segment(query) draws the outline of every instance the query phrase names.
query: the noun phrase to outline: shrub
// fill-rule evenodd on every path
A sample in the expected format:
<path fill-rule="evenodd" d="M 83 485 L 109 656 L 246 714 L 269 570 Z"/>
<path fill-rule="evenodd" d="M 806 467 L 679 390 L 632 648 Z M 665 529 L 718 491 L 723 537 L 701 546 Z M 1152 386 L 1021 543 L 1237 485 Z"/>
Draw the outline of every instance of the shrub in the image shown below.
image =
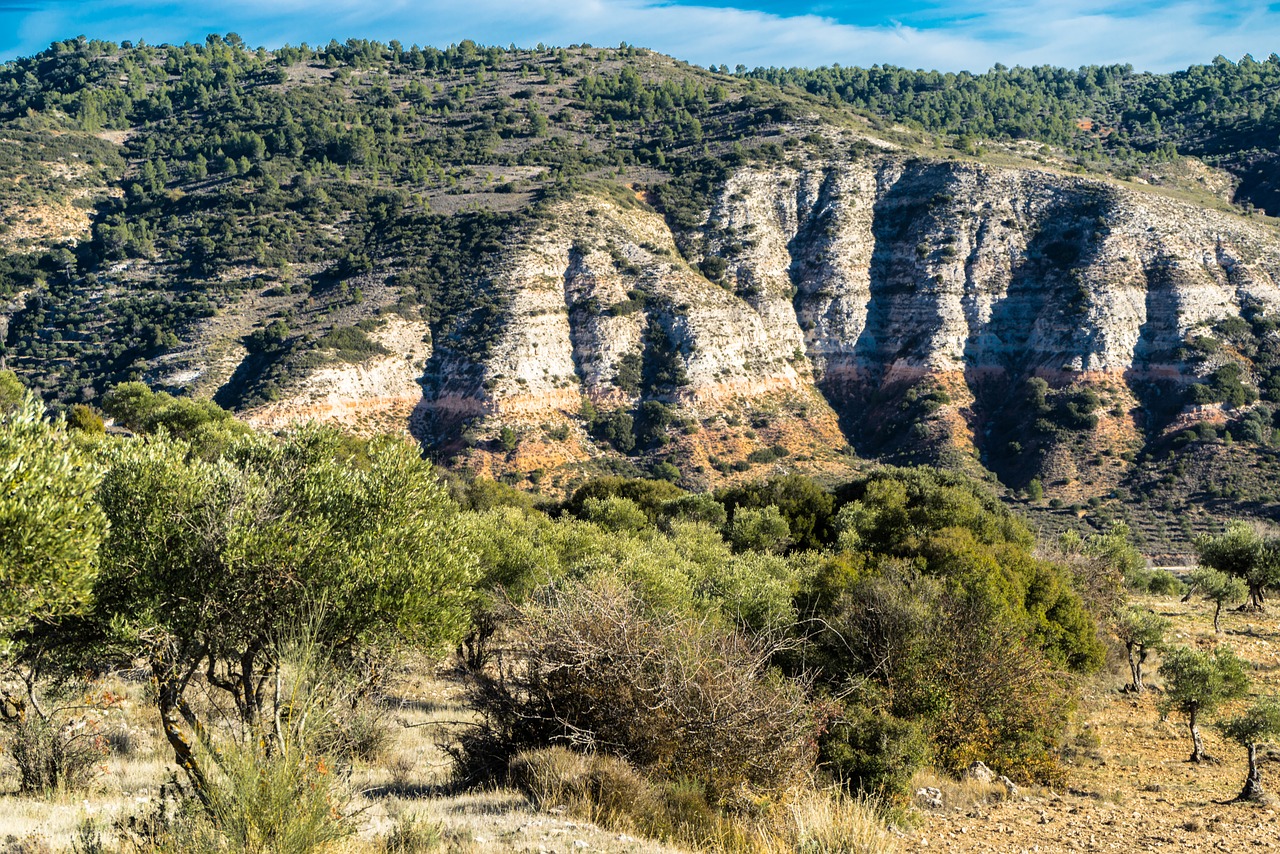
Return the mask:
<path fill-rule="evenodd" d="M 642 509 L 650 519 L 657 520 L 662 513 L 667 502 L 687 496 L 685 492 L 667 481 L 651 479 L 637 479 L 618 477 L 601 477 L 593 480 L 578 488 L 564 505 L 564 509 L 574 515 L 581 516 L 585 502 L 589 498 L 600 498 L 616 496 L 630 500 Z"/>
<path fill-rule="evenodd" d="M 67 425 L 69 429 L 82 431 L 88 433 L 105 433 L 105 424 L 101 416 L 89 406 L 82 404 L 77 404 L 72 406 L 67 415 Z"/>
<path fill-rule="evenodd" d="M 409 816 L 401 816 L 396 819 L 391 831 L 380 840 L 376 850 L 381 854 L 427 854 L 441 848 L 444 836 L 441 825 L 422 821 Z"/>
<path fill-rule="evenodd" d="M 798 475 L 787 475 L 728 489 L 716 494 L 716 498 L 725 505 L 732 516 L 739 507 L 759 509 L 773 505 L 787 521 L 790 536 L 797 549 L 817 549 L 829 544 L 832 537 L 831 525 L 835 498 L 811 479 Z"/>
<path fill-rule="evenodd" d="M 561 746 L 521 752 L 510 761 L 507 782 L 524 793 L 540 808 L 564 807 L 571 813 L 610 829 L 657 835 L 663 811 L 661 798 L 656 786 L 622 759 L 605 754 L 583 754 Z"/>
<path fill-rule="evenodd" d="M 482 725 L 466 733 L 454 755 L 464 779 L 477 782 L 505 775 L 509 760 L 519 752 L 559 744 L 621 756 L 644 772 L 663 780 L 694 779 L 714 796 L 744 783 L 759 789 L 781 790 L 799 780 L 813 764 L 813 727 L 801 684 L 770 676 L 767 665 L 778 648 L 693 616 L 651 612 L 636 594 L 602 579 L 593 585 L 543 589 L 532 601 L 509 612 L 509 650 L 496 674 L 471 673 L 469 701 L 482 715 Z"/>
<path fill-rule="evenodd" d="M 652 472 L 654 478 L 674 483 L 680 479 L 681 475 L 680 469 L 676 465 L 669 461 L 663 461 L 654 465 Z"/>
<path fill-rule="evenodd" d="M 848 499 L 835 520 L 840 552 L 807 574 L 796 605 L 820 623 L 802 660 L 833 693 L 858 686 L 856 701 L 870 712 L 914 722 L 929 736 L 934 762 L 954 772 L 979 759 L 1016 778 L 1053 782 L 1062 779 L 1056 748 L 1072 707 L 1072 690 L 1061 670 L 1090 671 L 1101 665 L 1106 650 L 1066 568 L 1035 556 L 1031 533 L 994 499 L 961 478 L 929 471 L 886 469 L 838 491 Z M 855 742 L 842 748 L 851 767 L 861 766 L 859 732 L 848 732 Z"/>
<path fill-rule="evenodd" d="M 782 516 L 777 507 L 770 505 L 762 509 L 739 508 L 726 527 L 725 532 L 726 537 L 738 551 L 762 551 L 770 553 L 778 553 L 785 550 L 790 541 L 790 529 L 786 519 Z"/>
<path fill-rule="evenodd" d="M 929 759 L 930 749 L 926 733 L 919 723 L 855 705 L 847 708 L 830 724 L 821 741 L 819 757 L 825 770 L 850 789 L 865 792 L 873 792 L 889 797 L 901 798 L 908 793 L 913 775 Z"/>
<path fill-rule="evenodd" d="M 666 782 L 652 780 L 617 758 L 599 754 L 583 754 L 555 747 L 518 754 L 510 765 L 510 781 L 542 809 L 564 808 L 570 813 L 610 829 L 683 844 L 695 850 L 754 851 L 845 852 L 849 854 L 883 854 L 897 849 L 875 809 L 866 802 L 838 792 L 799 788 L 777 800 L 749 799 L 744 803 L 731 798 L 713 805 L 702 788 L 687 781 Z"/>
<path fill-rule="evenodd" d="M 635 448 L 636 441 L 634 431 L 634 420 L 631 414 L 619 408 L 599 417 L 593 424 L 593 434 L 598 438 L 609 443 L 622 453 L 628 453 Z"/>
<path fill-rule="evenodd" d="M 748 454 L 747 458 L 751 463 L 758 464 L 767 464 L 786 457 L 789 453 L 786 448 L 780 445 L 774 445 L 772 446 L 758 449 Z"/>
<path fill-rule="evenodd" d="M 581 518 L 599 525 L 613 532 L 639 532 L 648 526 L 649 520 L 642 509 L 632 500 L 618 496 L 606 496 L 599 498 L 587 498 L 583 504 Z"/>
<path fill-rule="evenodd" d="M 85 789 L 96 775 L 108 748 L 94 721 L 81 717 L 73 717 L 61 722 L 30 713 L 10 728 L 9 751 L 19 772 L 19 789 L 28 793 L 51 793 Z"/>
<path fill-rule="evenodd" d="M 1155 595 L 1168 596 L 1182 596 L 1186 591 L 1186 587 L 1178 578 L 1168 571 L 1160 570 L 1154 570 L 1147 581 L 1147 591 Z"/>
<path fill-rule="evenodd" d="M 670 521 L 701 522 L 718 529 L 725 525 L 726 513 L 724 506 L 714 499 L 710 494 L 692 494 L 668 501 L 662 505 L 662 515 Z"/>

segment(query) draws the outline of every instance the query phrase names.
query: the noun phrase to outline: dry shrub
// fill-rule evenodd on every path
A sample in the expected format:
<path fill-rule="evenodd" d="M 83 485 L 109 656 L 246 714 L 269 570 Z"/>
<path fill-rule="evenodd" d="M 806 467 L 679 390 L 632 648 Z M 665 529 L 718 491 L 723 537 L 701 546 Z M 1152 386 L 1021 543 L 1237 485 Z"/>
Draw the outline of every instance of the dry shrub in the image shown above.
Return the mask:
<path fill-rule="evenodd" d="M 614 830 L 653 835 L 663 810 L 659 791 L 650 781 L 621 759 L 607 755 L 578 753 L 561 747 L 519 753 L 510 763 L 509 783 L 526 794 L 540 809 L 564 808 L 573 814 Z"/>
<path fill-rule="evenodd" d="M 978 779 L 967 777 L 960 778 L 932 769 L 922 769 L 913 776 L 911 783 L 912 790 L 918 790 L 922 788 L 932 788 L 941 792 L 943 809 L 968 811 L 976 807 L 1000 802 L 1010 798 L 1009 791 L 1002 783 L 995 781 L 984 782 Z"/>
<path fill-rule="evenodd" d="M 771 675 L 768 665 L 778 646 L 685 614 L 653 613 L 632 591 L 602 584 L 543 590 L 526 605 L 509 608 L 508 647 L 490 672 L 472 674 L 468 699 L 483 716 L 480 727 L 465 734 L 453 751 L 463 777 L 473 782 L 503 777 L 511 758 L 520 751 L 558 745 L 619 756 L 650 776 L 665 780 L 692 779 L 704 786 L 713 799 L 741 785 L 764 791 L 787 788 L 805 775 L 815 759 L 814 730 L 803 684 Z"/>
<path fill-rule="evenodd" d="M 561 747 L 521 753 L 511 761 L 510 781 L 543 810 L 560 809 L 612 830 L 678 843 L 701 850 L 760 851 L 754 822 L 743 812 L 736 811 L 732 803 L 717 808 L 708 802 L 705 787 L 693 781 L 653 781 L 615 756 L 579 753 Z"/>
<path fill-rule="evenodd" d="M 48 793 L 59 791 L 74 791 L 86 788 L 96 775 L 107 752 L 107 745 L 99 730 L 97 719 L 80 716 L 61 722 L 31 713 L 11 726 L 8 748 L 20 774 L 20 791 Z"/>
<path fill-rule="evenodd" d="M 391 830 L 379 840 L 375 850 L 380 854 L 425 854 L 441 849 L 444 845 L 444 833 L 440 824 L 421 820 L 409 815 L 398 816 Z"/>

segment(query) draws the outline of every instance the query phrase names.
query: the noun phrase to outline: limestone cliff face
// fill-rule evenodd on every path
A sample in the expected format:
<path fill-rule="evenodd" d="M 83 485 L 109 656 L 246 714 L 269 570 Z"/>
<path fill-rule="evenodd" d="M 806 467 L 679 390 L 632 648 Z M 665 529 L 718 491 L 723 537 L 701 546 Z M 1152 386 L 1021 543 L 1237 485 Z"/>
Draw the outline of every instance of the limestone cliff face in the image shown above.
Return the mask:
<path fill-rule="evenodd" d="M 383 325 L 370 336 L 388 352 L 354 363 L 337 363 L 326 365 L 310 373 L 290 397 L 251 409 L 244 417 L 251 423 L 265 429 L 282 429 L 296 422 L 314 420 L 338 424 L 346 431 L 365 436 L 403 431 L 422 401 L 421 376 L 431 352 L 430 331 L 425 323 L 406 320 L 396 315 L 388 315 Z"/>
<path fill-rule="evenodd" d="M 1048 375 L 1164 370 L 1190 329 L 1252 303 L 1269 308 L 1280 304 L 1280 253 L 1274 235 L 1231 216 L 1106 184 L 1045 173 L 993 169 L 975 165 L 903 160 L 893 156 L 819 164 L 803 171 L 790 168 L 746 171 L 735 175 L 710 217 L 711 226 L 729 235 L 713 242 L 713 250 L 728 253 L 741 290 L 766 281 L 775 294 L 795 285 L 794 309 L 804 333 L 807 352 L 821 375 L 881 376 L 894 371 L 1035 372 Z"/>
<path fill-rule="evenodd" d="M 454 325 L 455 335 L 386 364 L 329 370 L 312 377 L 308 398 L 258 414 L 268 424 L 292 412 L 388 405 L 420 438 L 481 472 L 549 470 L 642 450 L 698 468 L 703 481 L 749 475 L 739 462 L 753 451 L 774 447 L 791 454 L 788 464 L 834 465 L 847 439 L 863 453 L 893 456 L 931 449 L 1012 472 L 1005 446 L 1033 446 L 1038 458 L 1022 460 L 1023 478 L 1053 466 L 1083 495 L 1111 488 L 1123 473 L 1123 464 L 1080 471 L 1080 456 L 1134 451 L 1156 427 L 1146 410 L 1156 384 L 1187 384 L 1209 368 L 1185 362 L 1185 342 L 1197 329 L 1245 310 L 1280 311 L 1280 240 L 1267 226 L 1134 188 L 1047 172 L 926 159 L 862 146 L 856 154 L 740 168 L 713 197 L 703 223 L 678 241 L 660 214 L 628 192 L 589 192 L 562 202 L 506 237 L 503 249 L 484 272 L 488 316 Z M 1026 381 L 1043 378 L 1052 394 L 1093 390 L 1098 412 L 1083 438 L 1026 437 Z M 660 421 L 634 451 L 599 425 L 610 412 L 629 412 L 638 433 Z"/>

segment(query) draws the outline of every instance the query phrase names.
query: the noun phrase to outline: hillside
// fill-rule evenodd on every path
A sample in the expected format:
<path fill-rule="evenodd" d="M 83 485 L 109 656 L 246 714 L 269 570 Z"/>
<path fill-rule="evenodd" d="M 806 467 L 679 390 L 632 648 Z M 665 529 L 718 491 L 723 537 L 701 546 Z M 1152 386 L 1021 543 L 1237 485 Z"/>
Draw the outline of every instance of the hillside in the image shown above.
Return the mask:
<path fill-rule="evenodd" d="M 1048 531 L 1127 519 L 1154 556 L 1184 555 L 1189 537 L 1235 515 L 1274 515 L 1280 393 L 1280 241 L 1267 188 L 1280 60 L 1223 62 L 1161 77 L 1117 69 L 1000 69 L 973 78 L 879 69 L 707 71 L 635 47 L 507 50 L 462 43 L 445 51 L 361 42 L 254 52 L 231 36 L 166 48 L 75 40 L 0 67 L 0 317 L 0 359 L 56 405 L 91 403 L 124 379 L 216 400 L 265 428 L 315 416 L 362 432 L 407 431 L 450 467 L 558 495 L 592 474 L 649 472 L 700 489 L 786 470 L 838 479 L 872 461 L 937 463 L 986 477 Z"/>

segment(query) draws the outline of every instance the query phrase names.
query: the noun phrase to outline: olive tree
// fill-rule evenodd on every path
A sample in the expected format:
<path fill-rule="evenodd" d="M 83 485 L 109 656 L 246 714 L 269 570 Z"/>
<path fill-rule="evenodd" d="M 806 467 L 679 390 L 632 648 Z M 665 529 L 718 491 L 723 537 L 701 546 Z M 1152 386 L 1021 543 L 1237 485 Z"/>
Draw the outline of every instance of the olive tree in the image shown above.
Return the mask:
<path fill-rule="evenodd" d="M 1192 573 L 1189 579 L 1190 590 L 1188 595 L 1197 591 L 1215 604 L 1213 619 L 1215 633 L 1220 633 L 1220 617 L 1223 606 L 1244 600 L 1249 594 L 1249 588 L 1244 580 L 1210 567 L 1197 567 Z"/>
<path fill-rule="evenodd" d="M 1175 710 L 1186 716 L 1193 743 L 1193 749 L 1189 762 L 1202 762 L 1210 758 L 1205 754 L 1198 723 L 1201 714 L 1212 712 L 1223 703 L 1243 696 L 1248 689 L 1249 681 L 1245 663 L 1227 647 L 1219 646 L 1211 654 L 1183 646 L 1168 649 L 1158 671 L 1164 682 L 1165 696 L 1160 705 L 1163 715 Z"/>
<path fill-rule="evenodd" d="M 1258 743 L 1280 736 L 1280 703 L 1274 698 L 1266 698 L 1258 701 L 1241 714 L 1218 724 L 1224 737 L 1247 748 L 1248 770 L 1244 786 L 1236 801 L 1259 801 L 1264 799 L 1264 791 L 1261 784 L 1258 756 Z"/>
<path fill-rule="evenodd" d="M 1262 610 L 1265 602 L 1265 591 L 1280 584 L 1280 541 L 1276 538 L 1265 538 L 1254 528 L 1244 522 L 1233 522 L 1222 535 L 1199 537 L 1195 543 L 1199 564 L 1243 580 L 1247 586 L 1249 599 L 1248 606 L 1254 610 Z"/>
<path fill-rule="evenodd" d="M 1115 634 L 1126 650 L 1131 676 L 1131 682 L 1127 689 L 1135 693 L 1142 693 L 1145 689 L 1142 668 L 1148 657 L 1151 650 L 1159 646 L 1169 625 L 1169 621 L 1151 611 L 1128 605 L 1115 616 L 1113 628 Z"/>
<path fill-rule="evenodd" d="M 8 647 L 13 636 L 38 620 L 48 620 L 77 611 L 88 599 L 97 563 L 98 546 L 107 526 L 105 517 L 94 500 L 94 490 L 102 474 L 73 443 L 62 424 L 45 418 L 43 405 L 31 394 L 7 387 L 0 405 L 0 646 Z"/>
<path fill-rule="evenodd" d="M 338 658 L 386 641 L 437 644 L 457 637 L 465 623 L 475 570 L 473 558 L 459 544 L 455 510 L 430 467 L 408 444 L 390 439 L 373 441 L 363 462 L 344 461 L 338 433 L 308 428 L 282 440 L 255 435 L 239 437 L 217 460 L 203 460 L 184 442 L 163 437 L 129 443 L 114 454 L 98 495 L 112 525 L 96 590 L 98 620 L 147 658 L 158 687 L 157 700 L 165 735 L 198 796 L 206 798 L 207 776 L 193 745 L 209 746 L 209 728 L 186 698 L 193 681 L 202 681 L 229 698 L 246 729 L 261 717 L 278 669 L 274 642 L 291 628 L 320 614 L 316 638 Z"/>

